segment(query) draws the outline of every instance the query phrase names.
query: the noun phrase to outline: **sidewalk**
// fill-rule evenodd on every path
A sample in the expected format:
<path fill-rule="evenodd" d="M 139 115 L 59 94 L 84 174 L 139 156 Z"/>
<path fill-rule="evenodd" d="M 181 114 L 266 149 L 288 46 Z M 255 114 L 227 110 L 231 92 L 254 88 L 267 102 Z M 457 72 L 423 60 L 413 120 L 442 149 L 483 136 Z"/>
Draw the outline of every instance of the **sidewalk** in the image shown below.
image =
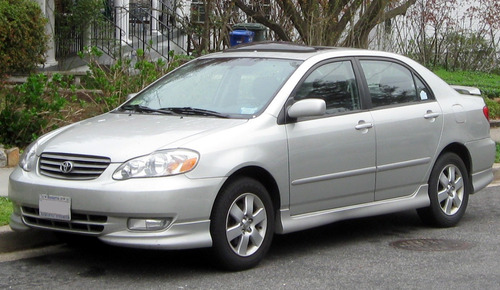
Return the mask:
<path fill-rule="evenodd" d="M 0 196 L 4 196 L 4 197 L 8 195 L 8 185 L 9 175 L 11 174 L 15 167 L 11 168 L 0 168 Z"/>
<path fill-rule="evenodd" d="M 500 126 L 490 127 L 490 135 L 493 140 L 498 143 L 500 143 Z"/>

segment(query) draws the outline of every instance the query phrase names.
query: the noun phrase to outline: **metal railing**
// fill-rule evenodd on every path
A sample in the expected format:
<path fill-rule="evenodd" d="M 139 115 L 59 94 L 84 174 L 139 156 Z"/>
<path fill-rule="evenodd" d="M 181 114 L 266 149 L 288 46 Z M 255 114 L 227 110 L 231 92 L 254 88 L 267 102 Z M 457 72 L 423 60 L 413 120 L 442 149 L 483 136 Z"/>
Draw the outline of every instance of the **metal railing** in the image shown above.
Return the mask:
<path fill-rule="evenodd" d="M 172 44 L 187 53 L 183 39 L 182 31 L 175 24 L 175 19 L 180 16 L 162 0 L 159 0 L 160 9 L 155 11 L 149 6 L 132 5 L 128 8 L 124 7 L 117 7 L 108 14 L 95 21 L 92 26 L 91 45 L 96 46 L 106 54 L 115 59 L 121 57 L 124 52 L 141 49 L 145 52 L 156 53 L 157 56 L 169 59 Z M 116 24 L 114 20 L 118 9 L 129 15 L 128 30 L 128 36 L 126 30 Z"/>
<path fill-rule="evenodd" d="M 120 28 L 110 19 L 106 17 L 101 18 L 97 19 L 92 23 L 91 45 L 97 47 L 101 50 L 107 55 L 114 59 L 116 59 L 122 56 L 122 48 L 121 44 L 125 42 L 122 41 L 122 32 L 117 35 L 116 30 Z"/>

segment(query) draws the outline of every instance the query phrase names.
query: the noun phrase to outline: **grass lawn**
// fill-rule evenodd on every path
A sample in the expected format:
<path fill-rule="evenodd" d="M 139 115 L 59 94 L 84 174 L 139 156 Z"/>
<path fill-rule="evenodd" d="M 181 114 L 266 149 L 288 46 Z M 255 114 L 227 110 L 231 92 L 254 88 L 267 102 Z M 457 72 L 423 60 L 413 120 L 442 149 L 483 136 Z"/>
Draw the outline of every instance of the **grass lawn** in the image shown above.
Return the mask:
<path fill-rule="evenodd" d="M 500 75 L 498 74 L 473 71 L 447 71 L 443 69 L 438 69 L 433 72 L 450 84 L 468 86 L 476 87 L 480 89 L 482 94 L 489 109 L 490 117 L 492 119 L 500 119 Z"/>
<path fill-rule="evenodd" d="M 457 71 L 453 72 L 442 69 L 438 69 L 433 72 L 436 74 L 448 83 L 451 84 L 476 87 L 480 88 L 482 93 L 484 97 L 493 98 L 500 98 L 500 75 L 491 73 L 486 73 L 474 71 Z"/>
<path fill-rule="evenodd" d="M 0 197 L 0 226 L 3 226 L 8 224 L 9 218 L 12 212 L 12 203 L 5 197 Z"/>
<path fill-rule="evenodd" d="M 496 143 L 496 150 L 495 163 L 500 163 L 500 143 Z"/>

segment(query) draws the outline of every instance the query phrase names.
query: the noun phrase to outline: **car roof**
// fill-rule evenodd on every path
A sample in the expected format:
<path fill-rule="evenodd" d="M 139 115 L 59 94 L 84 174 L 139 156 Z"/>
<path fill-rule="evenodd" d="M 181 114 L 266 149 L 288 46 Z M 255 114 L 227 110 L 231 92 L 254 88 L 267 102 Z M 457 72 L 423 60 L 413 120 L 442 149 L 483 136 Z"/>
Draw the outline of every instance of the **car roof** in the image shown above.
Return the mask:
<path fill-rule="evenodd" d="M 209 54 L 200 58 L 202 58 L 247 57 L 277 58 L 301 60 L 304 61 L 314 56 L 326 55 L 339 57 L 344 56 L 380 56 L 384 55 L 399 58 L 394 54 L 378 51 L 353 48 L 314 46 L 308 46 L 287 42 L 253 42 L 229 48 L 221 52 Z"/>

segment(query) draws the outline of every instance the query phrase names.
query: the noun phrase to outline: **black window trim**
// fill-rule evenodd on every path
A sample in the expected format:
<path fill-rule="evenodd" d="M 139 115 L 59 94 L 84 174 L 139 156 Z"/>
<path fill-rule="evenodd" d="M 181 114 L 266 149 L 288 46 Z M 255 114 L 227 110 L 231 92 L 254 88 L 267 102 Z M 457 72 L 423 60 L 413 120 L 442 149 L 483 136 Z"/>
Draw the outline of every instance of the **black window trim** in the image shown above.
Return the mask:
<path fill-rule="evenodd" d="M 428 102 L 436 102 L 435 95 L 431 88 L 423 78 L 410 66 L 404 62 L 394 58 L 379 56 L 355 56 L 354 59 L 358 73 L 362 82 L 363 90 L 360 89 L 360 93 L 363 92 L 362 98 L 367 106 L 366 109 L 371 110 L 376 110 L 389 108 L 396 107 L 406 106 Z M 426 100 L 417 101 L 405 103 L 401 103 L 374 107 L 371 100 L 371 96 L 369 92 L 368 85 L 364 72 L 361 65 L 361 61 L 382 61 L 395 63 L 404 67 L 409 70 L 412 76 L 414 84 L 416 88 L 416 79 L 418 79 L 425 87 L 429 93 L 428 99 Z"/>
<path fill-rule="evenodd" d="M 315 64 L 304 74 L 300 80 L 295 86 L 293 90 L 290 94 L 278 117 L 278 123 L 279 125 L 299 122 L 340 116 L 349 114 L 358 113 L 368 109 L 366 105 L 365 92 L 365 85 L 361 81 L 360 77 L 361 75 L 356 63 L 355 57 L 348 56 L 350 57 L 336 57 L 323 60 Z M 322 116 L 316 116 L 298 119 L 292 119 L 288 117 L 286 113 L 289 107 L 295 103 L 294 97 L 300 87 L 304 82 L 315 70 L 321 66 L 332 63 L 337 62 L 343 62 L 345 61 L 350 62 L 352 67 L 358 91 L 360 104 L 361 109 L 351 111 L 335 113 L 336 114 L 326 114 Z"/>

